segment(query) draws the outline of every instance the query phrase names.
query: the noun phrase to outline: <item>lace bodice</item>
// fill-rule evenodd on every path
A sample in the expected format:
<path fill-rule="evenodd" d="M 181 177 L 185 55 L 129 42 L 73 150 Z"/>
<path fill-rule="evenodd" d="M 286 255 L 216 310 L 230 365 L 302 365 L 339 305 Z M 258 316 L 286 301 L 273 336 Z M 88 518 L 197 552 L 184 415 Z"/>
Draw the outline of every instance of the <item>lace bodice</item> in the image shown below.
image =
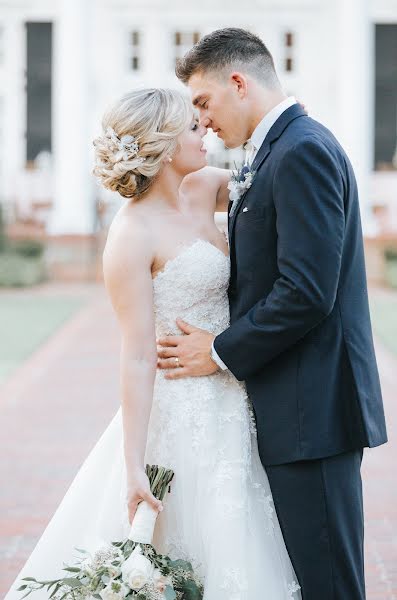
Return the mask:
<path fill-rule="evenodd" d="M 185 245 L 175 257 L 167 262 L 163 270 L 155 276 L 153 283 L 156 320 L 156 335 L 182 334 L 174 321 L 179 317 L 191 324 L 216 334 L 220 333 L 229 326 L 229 309 L 227 291 L 230 274 L 230 259 L 218 248 L 208 241 L 203 239 L 198 239 L 189 245 Z"/>

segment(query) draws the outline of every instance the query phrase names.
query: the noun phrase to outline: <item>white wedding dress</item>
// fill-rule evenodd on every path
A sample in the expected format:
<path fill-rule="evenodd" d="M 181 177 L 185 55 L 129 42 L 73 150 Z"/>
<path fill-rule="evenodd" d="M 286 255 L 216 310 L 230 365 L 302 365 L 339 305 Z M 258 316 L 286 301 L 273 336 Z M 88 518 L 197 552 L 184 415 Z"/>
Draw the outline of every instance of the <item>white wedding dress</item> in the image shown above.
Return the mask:
<path fill-rule="evenodd" d="M 157 519 L 154 541 L 156 548 L 174 558 L 189 559 L 205 583 L 204 600 L 299 600 L 301 595 L 279 526 L 267 477 L 259 459 L 254 420 L 245 388 L 228 370 L 207 377 L 166 380 L 162 370 L 157 371 L 145 462 L 172 468 L 176 473 L 169 493 L 164 500 L 164 510 Z M 21 577 L 32 576 L 38 579 L 49 579 L 64 575 L 62 562 L 71 564 L 77 555 L 74 547 L 94 550 L 104 542 L 120 540 L 127 536 L 130 528 L 127 514 L 122 422 L 120 408 L 80 469 L 46 529 L 4 600 L 20 598 L 24 592 L 16 592 Z M 176 317 L 217 334 L 229 326 L 229 313 L 227 291 L 230 272 L 230 258 L 208 241 L 199 239 L 183 248 L 153 280 L 157 336 L 180 333 L 175 323 Z M 48 598 L 44 589 L 31 595 L 32 600 Z"/>

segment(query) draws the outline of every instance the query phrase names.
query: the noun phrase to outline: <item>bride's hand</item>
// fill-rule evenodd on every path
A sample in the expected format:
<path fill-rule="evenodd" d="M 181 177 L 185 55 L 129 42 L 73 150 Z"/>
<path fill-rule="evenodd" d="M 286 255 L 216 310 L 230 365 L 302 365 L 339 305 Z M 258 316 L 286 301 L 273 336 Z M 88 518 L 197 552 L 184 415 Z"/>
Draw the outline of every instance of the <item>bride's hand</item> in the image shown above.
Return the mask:
<path fill-rule="evenodd" d="M 298 101 L 300 105 L 307 115 L 309 114 L 308 111 L 308 110 L 305 104 L 299 101 Z"/>
<path fill-rule="evenodd" d="M 163 505 L 161 501 L 156 498 L 151 492 L 149 480 L 144 469 L 138 469 L 129 475 L 127 485 L 127 501 L 129 522 L 132 523 L 139 503 L 144 500 L 155 510 L 159 512 L 163 510 Z"/>

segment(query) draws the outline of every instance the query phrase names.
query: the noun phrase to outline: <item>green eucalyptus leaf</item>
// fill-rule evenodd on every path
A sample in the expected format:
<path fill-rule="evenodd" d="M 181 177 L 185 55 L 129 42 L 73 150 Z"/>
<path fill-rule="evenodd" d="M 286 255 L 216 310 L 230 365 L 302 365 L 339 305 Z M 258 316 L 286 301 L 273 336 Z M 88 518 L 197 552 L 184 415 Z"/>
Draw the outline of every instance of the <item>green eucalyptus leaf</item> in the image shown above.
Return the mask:
<path fill-rule="evenodd" d="M 176 569 L 182 569 L 191 572 L 193 572 L 193 568 L 190 562 L 179 559 L 174 561 L 170 561 L 170 564 L 171 568 Z"/>
<path fill-rule="evenodd" d="M 49 592 L 51 588 L 51 587 L 56 586 L 59 581 L 57 580 L 55 580 L 49 584 L 47 589 L 48 589 Z"/>
<path fill-rule="evenodd" d="M 164 596 L 165 600 L 175 600 L 177 597 L 175 590 L 171 587 L 172 586 L 167 585 L 164 592 Z"/>
<path fill-rule="evenodd" d="M 82 586 L 82 585 L 81 581 L 75 578 L 64 578 L 63 580 L 63 584 L 66 585 L 70 586 L 72 588 L 77 588 Z"/>
<path fill-rule="evenodd" d="M 49 597 L 49 598 L 53 598 L 58 591 L 62 586 L 61 584 L 57 584 L 52 592 Z"/>
<path fill-rule="evenodd" d="M 202 594 L 199 588 L 195 582 L 191 580 L 184 580 L 182 584 L 178 585 L 178 590 L 182 591 L 184 595 L 183 596 L 184 600 L 202 600 Z"/>

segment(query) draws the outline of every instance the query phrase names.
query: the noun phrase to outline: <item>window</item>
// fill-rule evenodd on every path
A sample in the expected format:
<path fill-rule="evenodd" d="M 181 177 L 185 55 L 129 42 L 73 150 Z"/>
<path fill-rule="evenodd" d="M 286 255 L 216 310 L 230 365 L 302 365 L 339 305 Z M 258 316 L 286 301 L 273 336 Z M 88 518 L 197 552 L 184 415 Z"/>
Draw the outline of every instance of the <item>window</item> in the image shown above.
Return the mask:
<path fill-rule="evenodd" d="M 175 62 L 180 58 L 182 58 L 190 48 L 200 40 L 200 33 L 196 31 L 193 32 L 189 31 L 177 31 L 174 35 L 174 44 Z"/>
<path fill-rule="evenodd" d="M 129 66 L 130 70 L 135 71 L 139 71 L 141 67 L 141 56 L 140 49 L 141 39 L 141 35 L 139 31 L 133 30 L 135 31 L 130 32 L 129 43 Z"/>
<path fill-rule="evenodd" d="M 26 158 L 27 162 L 35 160 L 38 154 L 43 151 L 51 152 L 52 144 L 52 38 L 52 22 L 27 22 L 26 27 L 26 128 Z"/>
<path fill-rule="evenodd" d="M 284 68 L 285 72 L 290 73 L 294 72 L 294 55 L 295 37 L 294 32 L 288 31 L 284 33 Z"/>
<path fill-rule="evenodd" d="M 285 46 L 288 48 L 292 48 L 293 46 L 293 40 L 294 36 L 292 32 L 287 32 L 285 35 Z"/>
<path fill-rule="evenodd" d="M 3 64 L 4 60 L 4 29 L 2 25 L 0 23 L 0 66 Z"/>
<path fill-rule="evenodd" d="M 375 58 L 375 135 L 374 146 L 375 170 L 390 171 L 397 168 L 397 62 L 395 58 L 397 54 L 397 24 L 377 24 L 376 29 Z"/>

